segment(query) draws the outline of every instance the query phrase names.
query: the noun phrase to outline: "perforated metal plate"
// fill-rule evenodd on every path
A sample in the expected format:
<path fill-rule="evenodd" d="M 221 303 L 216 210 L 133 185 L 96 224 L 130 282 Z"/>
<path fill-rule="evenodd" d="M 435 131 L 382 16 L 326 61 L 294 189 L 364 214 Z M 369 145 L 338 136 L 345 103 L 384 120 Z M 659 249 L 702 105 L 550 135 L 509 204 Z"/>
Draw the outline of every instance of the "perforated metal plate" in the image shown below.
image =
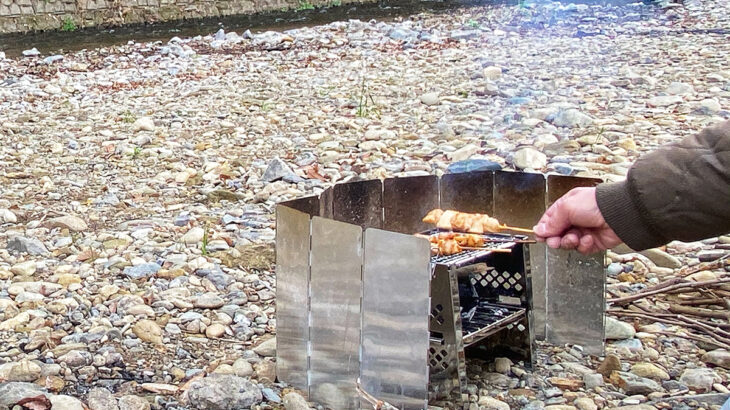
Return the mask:
<path fill-rule="evenodd" d="M 439 207 L 439 181 L 437 176 L 418 176 L 420 177 L 397 178 L 383 180 L 384 188 L 383 194 L 384 214 L 384 229 L 395 232 L 410 234 L 423 231 L 432 227 L 422 222 L 422 218 L 431 210 Z"/>
<path fill-rule="evenodd" d="M 429 316 L 430 244 L 425 240 L 413 236 L 369 228 L 365 233 L 363 273 L 362 333 L 362 351 L 361 382 L 364 390 L 376 397 L 402 409 L 424 409 L 427 403 L 429 331 L 428 326 Z"/>
<path fill-rule="evenodd" d="M 547 275 L 546 340 L 557 345 L 569 343 L 581 345 L 588 354 L 602 355 L 604 351 L 605 283 L 604 252 L 586 256 L 574 251 L 547 249 Z M 548 203 L 552 204 L 574 187 L 594 186 L 602 181 L 595 179 L 570 177 L 548 176 Z"/>
<path fill-rule="evenodd" d="M 494 173 L 490 171 L 478 172 L 451 174 L 442 175 L 440 183 L 440 207 L 443 209 L 451 209 L 463 212 L 493 214 L 494 208 L 493 194 L 494 186 Z"/>
<path fill-rule="evenodd" d="M 309 338 L 308 307 L 309 277 L 310 219 L 307 214 L 280 204 L 277 208 L 276 249 L 277 298 L 277 374 L 279 379 L 303 390 L 307 390 L 307 377 L 308 363 L 307 350 Z"/>
<path fill-rule="evenodd" d="M 311 267 L 310 366 L 309 378 L 310 396 L 314 401 L 323 403 L 335 409 L 354 409 L 359 407 L 359 399 L 355 387 L 359 372 L 360 314 L 362 255 L 362 229 L 357 226 L 318 217 L 313 217 L 312 222 Z"/>
<path fill-rule="evenodd" d="M 369 228 L 381 228 L 383 223 L 382 182 L 379 180 L 370 180 L 368 181 L 359 181 L 342 184 L 338 184 L 333 187 L 333 209 L 334 219 L 340 221 L 358 225 L 364 229 Z"/>

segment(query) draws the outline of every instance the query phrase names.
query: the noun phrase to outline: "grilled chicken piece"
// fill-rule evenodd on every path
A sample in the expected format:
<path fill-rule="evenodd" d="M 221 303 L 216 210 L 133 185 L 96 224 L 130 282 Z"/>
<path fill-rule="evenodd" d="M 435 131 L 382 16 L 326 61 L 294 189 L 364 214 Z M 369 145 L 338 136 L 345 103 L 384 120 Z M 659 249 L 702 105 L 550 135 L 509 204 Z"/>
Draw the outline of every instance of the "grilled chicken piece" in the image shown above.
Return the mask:
<path fill-rule="evenodd" d="M 444 211 L 437 224 L 437 228 L 448 230 L 452 230 L 452 222 L 454 218 L 458 213 L 457 211 L 449 210 Z"/>
<path fill-rule="evenodd" d="M 444 212 L 443 210 L 437 208 L 430 211 L 422 220 L 424 222 L 430 224 L 437 224 L 439 221 Z"/>
<path fill-rule="evenodd" d="M 497 219 L 484 214 L 473 214 L 448 210 L 443 211 L 439 209 L 434 209 L 423 219 L 424 223 L 430 221 L 434 220 L 436 215 L 441 214 L 440 218 L 436 224 L 437 228 L 450 231 L 455 231 L 479 234 L 490 233 L 497 233 L 506 230 L 527 233 L 534 233 L 529 229 L 512 227 L 501 224 Z"/>
<path fill-rule="evenodd" d="M 447 239 L 443 240 L 438 240 L 438 247 L 439 255 L 447 256 L 456 254 L 461 252 L 462 250 L 460 246 L 455 239 Z"/>

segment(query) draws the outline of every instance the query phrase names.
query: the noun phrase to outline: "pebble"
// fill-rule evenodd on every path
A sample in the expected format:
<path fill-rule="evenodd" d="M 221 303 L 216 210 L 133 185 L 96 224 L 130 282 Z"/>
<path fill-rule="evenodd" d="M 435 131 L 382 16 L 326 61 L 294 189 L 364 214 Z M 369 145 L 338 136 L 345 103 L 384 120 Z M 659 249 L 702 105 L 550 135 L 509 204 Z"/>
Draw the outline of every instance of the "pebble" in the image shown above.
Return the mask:
<path fill-rule="evenodd" d="M 630 324 L 619 320 L 609 316 L 607 316 L 605 320 L 605 338 L 608 340 L 620 340 L 633 338 L 636 333 L 635 328 Z"/>
<path fill-rule="evenodd" d="M 229 375 L 213 375 L 195 381 L 191 383 L 187 392 L 189 401 L 193 408 L 211 410 L 230 410 L 244 408 L 249 408 L 253 405 L 261 402 L 263 398 L 261 390 L 249 380 L 237 376 Z"/>
<path fill-rule="evenodd" d="M 686 369 L 679 378 L 679 382 L 685 385 L 690 389 L 700 393 L 712 391 L 712 387 L 714 383 L 718 383 L 722 381 L 722 378 L 717 375 L 714 371 L 704 368 L 698 368 L 694 369 Z"/>
<path fill-rule="evenodd" d="M 345 20 L 328 24 L 315 23 L 282 32 L 243 33 L 223 32 L 159 42 L 133 42 L 40 58 L 0 58 L 0 136 L 2 246 L 0 250 L 0 354 L 3 365 L 29 362 L 40 366 L 46 391 L 14 382 L 0 384 L 0 403 L 15 392 L 72 396 L 88 406 L 115 409 L 114 398 L 94 406 L 81 388 L 115 391 L 121 408 L 209 408 L 200 395 L 191 404 L 166 393 L 219 362 L 215 375 L 191 382 L 197 393 L 214 391 L 213 378 L 229 376 L 268 384 L 246 404 L 255 408 L 286 407 L 288 387 L 274 383 L 276 278 L 273 271 L 276 203 L 317 193 L 339 181 L 489 170 L 527 170 L 622 180 L 632 162 L 661 144 L 671 143 L 727 116 L 729 74 L 723 58 L 730 49 L 714 35 L 696 30 L 730 25 L 723 3 L 709 0 L 663 9 L 646 2 L 579 4 L 534 1 L 524 7 L 490 3 L 447 13 L 420 13 L 413 18 Z M 624 396 L 602 380 L 596 356 L 568 354 L 570 347 L 539 344 L 535 368 L 526 369 L 518 361 L 491 374 L 493 363 L 468 359 L 472 409 L 486 396 L 512 408 L 537 409 L 553 406 L 579 406 L 582 397 L 603 409 L 644 400 Z M 602 370 L 627 372 L 643 361 L 666 371 L 674 388 L 684 371 L 707 364 L 723 381 L 728 379 L 722 354 L 684 339 L 632 331 L 630 322 L 617 325 L 608 322 L 609 342 Z M 610 275 L 630 274 L 634 281 L 609 285 L 616 295 L 631 293 L 671 277 L 682 266 L 707 256 L 712 244 L 699 243 L 641 255 L 629 251 L 611 256 Z M 372 98 L 359 105 L 362 84 Z M 663 35 L 670 26 L 684 30 L 682 35 Z M 606 366 L 615 352 L 626 362 Z M 137 389 L 114 381 L 137 380 Z M 682 329 L 663 326 L 660 330 L 682 334 Z M 710 276 L 702 271 L 690 280 Z"/>
<path fill-rule="evenodd" d="M 288 392 L 283 398 L 283 403 L 285 410 L 309 410 L 310 407 L 306 400 L 303 396 L 296 392 Z"/>
<path fill-rule="evenodd" d="M 706 353 L 702 356 L 702 360 L 706 362 L 726 369 L 730 369 L 730 354 L 727 350 L 721 349 L 716 349 Z"/>

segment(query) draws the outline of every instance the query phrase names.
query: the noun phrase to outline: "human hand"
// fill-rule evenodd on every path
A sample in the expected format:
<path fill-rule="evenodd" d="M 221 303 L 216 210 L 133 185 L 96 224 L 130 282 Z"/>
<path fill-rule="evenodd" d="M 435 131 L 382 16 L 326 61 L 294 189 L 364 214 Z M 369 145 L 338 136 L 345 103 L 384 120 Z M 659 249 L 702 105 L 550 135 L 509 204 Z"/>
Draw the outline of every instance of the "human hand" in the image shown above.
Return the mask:
<path fill-rule="evenodd" d="M 555 202 L 545 213 L 533 229 L 537 240 L 546 242 L 550 248 L 577 249 L 580 253 L 588 254 L 608 249 L 618 245 L 622 242 L 606 222 L 597 204 L 595 193 L 595 188 L 574 188 Z"/>

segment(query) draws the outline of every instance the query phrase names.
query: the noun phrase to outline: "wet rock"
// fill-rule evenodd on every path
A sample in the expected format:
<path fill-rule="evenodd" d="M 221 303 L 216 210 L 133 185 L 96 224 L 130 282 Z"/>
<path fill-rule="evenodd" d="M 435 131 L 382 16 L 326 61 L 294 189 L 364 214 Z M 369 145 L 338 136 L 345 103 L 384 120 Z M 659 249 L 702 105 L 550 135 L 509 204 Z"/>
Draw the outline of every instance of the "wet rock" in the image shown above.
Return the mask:
<path fill-rule="evenodd" d="M 215 375 L 198 380 L 190 384 L 188 392 L 188 399 L 192 408 L 203 410 L 231 410 L 250 407 L 261 402 L 263 398 L 262 394 L 259 388 L 249 380 L 240 377 L 229 375 Z"/>
<path fill-rule="evenodd" d="M 607 316 L 605 320 L 605 338 L 608 340 L 616 340 L 629 339 L 635 336 L 636 331 L 632 325 L 614 318 Z"/>
<path fill-rule="evenodd" d="M 712 384 L 721 382 L 722 378 L 717 375 L 714 371 L 704 368 L 698 368 L 696 369 L 686 369 L 682 374 L 679 380 L 679 382 L 685 385 L 690 389 L 700 393 L 712 391 Z"/>
<path fill-rule="evenodd" d="M 37 255 L 46 256 L 50 254 L 48 250 L 42 242 L 36 239 L 32 238 L 28 238 L 21 236 L 16 236 L 8 240 L 6 248 L 11 251 L 22 253 L 27 253 L 30 255 Z"/>

